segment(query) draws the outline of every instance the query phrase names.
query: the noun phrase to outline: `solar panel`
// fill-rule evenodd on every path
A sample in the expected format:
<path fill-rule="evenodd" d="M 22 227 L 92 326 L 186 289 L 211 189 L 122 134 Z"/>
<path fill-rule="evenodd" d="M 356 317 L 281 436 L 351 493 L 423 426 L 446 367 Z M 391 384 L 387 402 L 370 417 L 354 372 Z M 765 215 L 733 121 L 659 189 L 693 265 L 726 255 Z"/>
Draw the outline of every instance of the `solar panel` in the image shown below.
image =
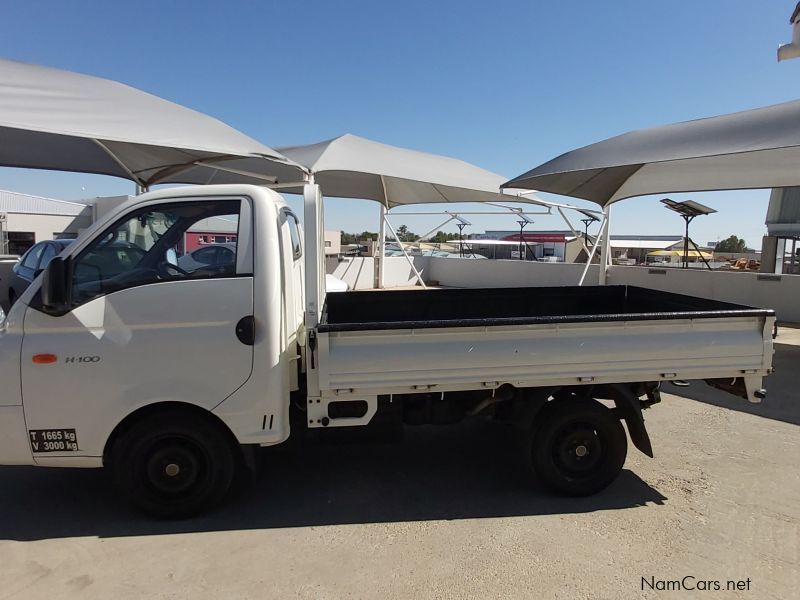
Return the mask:
<path fill-rule="evenodd" d="M 711 214 L 717 212 L 716 210 L 691 200 L 679 202 L 667 198 L 660 200 L 666 207 L 683 216 L 692 217 Z"/>

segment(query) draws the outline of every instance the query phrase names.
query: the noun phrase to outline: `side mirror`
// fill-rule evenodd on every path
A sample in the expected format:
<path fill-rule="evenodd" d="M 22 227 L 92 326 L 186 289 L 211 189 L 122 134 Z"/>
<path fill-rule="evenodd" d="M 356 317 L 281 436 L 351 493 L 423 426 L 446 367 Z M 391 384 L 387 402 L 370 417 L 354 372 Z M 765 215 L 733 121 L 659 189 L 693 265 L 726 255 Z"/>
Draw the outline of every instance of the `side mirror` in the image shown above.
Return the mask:
<path fill-rule="evenodd" d="M 46 312 L 61 312 L 68 309 L 71 304 L 71 293 L 72 265 L 71 260 L 58 257 L 52 259 L 44 271 L 42 278 L 41 290 L 42 306 Z"/>

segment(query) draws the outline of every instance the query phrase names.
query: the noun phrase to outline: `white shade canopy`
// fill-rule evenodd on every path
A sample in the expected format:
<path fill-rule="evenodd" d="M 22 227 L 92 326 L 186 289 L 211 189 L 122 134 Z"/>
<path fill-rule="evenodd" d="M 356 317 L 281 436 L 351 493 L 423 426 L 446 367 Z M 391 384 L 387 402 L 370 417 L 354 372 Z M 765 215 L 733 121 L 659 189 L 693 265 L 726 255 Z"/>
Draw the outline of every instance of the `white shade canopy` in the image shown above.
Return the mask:
<path fill-rule="evenodd" d="M 145 186 L 161 183 L 220 183 L 243 182 L 258 183 L 302 180 L 304 171 L 281 154 L 214 118 L 114 81 L 57 69 L 0 59 L 0 165 L 4 166 L 94 173 L 126 178 Z"/>
<path fill-rule="evenodd" d="M 350 134 L 309 145 L 278 148 L 281 153 L 310 170 L 326 196 L 375 200 L 390 208 L 409 204 L 432 203 L 482 202 L 500 200 L 538 204 L 543 203 L 533 195 L 519 196 L 501 193 L 500 188 L 504 177 L 458 159 L 392 146 Z"/>
<path fill-rule="evenodd" d="M 663 193 L 799 186 L 800 179 L 800 100 L 782 104 L 720 116 L 631 132 L 568 152 L 505 183 L 503 187 L 522 187 L 590 200 L 603 205 L 629 197 Z"/>

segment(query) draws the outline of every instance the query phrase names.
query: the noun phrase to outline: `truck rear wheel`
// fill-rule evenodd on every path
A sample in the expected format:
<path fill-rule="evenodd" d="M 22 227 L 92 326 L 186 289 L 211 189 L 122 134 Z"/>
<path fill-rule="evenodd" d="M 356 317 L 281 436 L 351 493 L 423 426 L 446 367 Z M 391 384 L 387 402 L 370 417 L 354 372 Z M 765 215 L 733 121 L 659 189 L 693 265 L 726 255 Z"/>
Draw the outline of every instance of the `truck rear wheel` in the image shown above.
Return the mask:
<path fill-rule="evenodd" d="M 220 502 L 228 492 L 235 476 L 237 455 L 234 446 L 225 431 L 209 419 L 189 413 L 175 411 L 167 413 L 156 413 L 136 423 L 121 436 L 114 447 L 111 464 L 115 481 L 119 489 L 141 510 L 151 515 L 161 517 L 183 517 L 198 513 Z"/>
<path fill-rule="evenodd" d="M 593 494 L 605 488 L 617 477 L 625 462 L 627 451 L 627 437 L 620 421 L 609 408 L 594 400 L 567 399 L 551 401 L 542 408 L 534 423 L 526 453 L 535 474 L 552 489 L 565 495 L 582 496 Z"/>

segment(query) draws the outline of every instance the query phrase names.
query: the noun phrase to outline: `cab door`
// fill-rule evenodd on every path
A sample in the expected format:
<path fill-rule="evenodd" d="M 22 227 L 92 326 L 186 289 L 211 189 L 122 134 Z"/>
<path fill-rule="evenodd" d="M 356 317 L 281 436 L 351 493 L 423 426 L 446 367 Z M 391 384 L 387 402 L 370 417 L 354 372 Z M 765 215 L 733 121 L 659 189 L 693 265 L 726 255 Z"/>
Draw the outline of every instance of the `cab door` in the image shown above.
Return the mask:
<path fill-rule="evenodd" d="M 38 291 L 30 299 L 25 317 L 21 367 L 23 406 L 34 458 L 41 464 L 64 464 L 69 457 L 101 457 L 108 435 L 123 418 L 140 407 L 157 402 L 184 402 L 211 410 L 249 380 L 253 364 L 252 328 L 247 328 L 253 312 L 253 268 L 251 206 L 249 198 L 157 201 L 136 207 L 89 242 L 73 249 L 72 307 L 66 314 L 57 316 L 43 312 Z M 194 250 L 206 231 L 221 232 L 238 238 L 235 261 L 223 269 L 197 265 L 181 267 L 180 256 Z"/>

